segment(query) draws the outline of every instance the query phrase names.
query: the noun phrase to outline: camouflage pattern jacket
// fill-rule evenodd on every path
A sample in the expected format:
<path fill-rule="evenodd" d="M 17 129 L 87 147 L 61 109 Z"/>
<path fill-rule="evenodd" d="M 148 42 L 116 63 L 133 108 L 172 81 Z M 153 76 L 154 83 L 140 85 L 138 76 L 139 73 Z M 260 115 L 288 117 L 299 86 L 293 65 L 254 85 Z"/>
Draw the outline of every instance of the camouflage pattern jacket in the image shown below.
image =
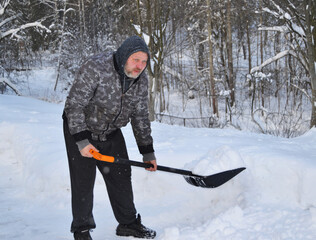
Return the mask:
<path fill-rule="evenodd" d="M 125 93 L 123 93 L 121 81 L 122 77 L 114 63 L 115 59 L 113 52 L 108 53 L 102 53 L 94 56 L 89 59 L 81 66 L 66 100 L 64 111 L 67 119 L 69 128 L 71 133 L 77 142 L 87 139 L 90 139 L 102 141 L 106 141 L 106 136 L 115 130 L 126 126 L 130 121 L 132 126 L 133 131 L 140 153 L 145 154 L 154 152 L 153 147 L 153 140 L 151 136 L 151 131 L 150 122 L 148 116 L 148 79 L 144 72 L 131 84 Z"/>

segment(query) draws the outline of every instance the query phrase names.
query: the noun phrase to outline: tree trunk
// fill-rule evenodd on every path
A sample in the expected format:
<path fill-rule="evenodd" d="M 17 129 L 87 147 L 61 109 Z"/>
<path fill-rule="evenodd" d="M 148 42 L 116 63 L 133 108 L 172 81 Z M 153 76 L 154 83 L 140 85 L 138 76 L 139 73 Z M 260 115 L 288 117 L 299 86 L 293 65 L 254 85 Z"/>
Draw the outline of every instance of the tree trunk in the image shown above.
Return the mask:
<path fill-rule="evenodd" d="M 263 62 L 263 31 L 260 31 L 260 64 L 264 63 Z M 265 106 L 264 93 L 264 85 L 263 81 L 260 81 L 261 91 L 261 105 L 264 109 Z M 262 6 L 262 0 L 260 0 L 260 12 L 261 10 L 260 15 L 260 26 L 264 25 L 263 24 L 263 20 L 262 11 L 263 13 Z M 263 116 L 263 112 L 262 110 L 262 114 Z"/>
<path fill-rule="evenodd" d="M 57 69 L 57 73 L 55 82 L 54 91 L 56 91 L 60 76 L 61 66 L 61 61 L 64 44 L 64 34 L 65 26 L 66 16 L 67 2 L 66 0 L 64 1 L 63 12 L 62 27 L 60 35 L 61 38 L 59 48 L 58 58 Z"/>
<path fill-rule="evenodd" d="M 226 7 L 227 13 L 227 44 L 228 64 L 228 81 L 230 92 L 230 107 L 233 107 L 235 102 L 235 87 L 233 71 L 233 65 L 232 40 L 232 36 L 231 17 L 231 1 L 229 0 L 227 2 L 227 9 Z"/>
<path fill-rule="evenodd" d="M 201 34 L 199 34 L 198 39 L 198 70 L 201 71 L 204 69 L 204 54 L 205 50 L 204 47 L 204 43 L 202 43 L 204 36 Z M 202 18 L 199 22 L 199 31 L 202 32 L 203 32 L 203 30 L 205 23 L 203 19 Z"/>
<path fill-rule="evenodd" d="M 154 121 L 155 119 L 155 109 L 156 89 L 157 88 L 155 82 L 156 80 L 154 76 L 154 71 L 153 73 L 152 68 L 150 62 L 148 67 L 149 79 L 149 117 L 151 121 Z M 146 8 L 147 6 L 146 15 L 146 24 L 148 32 L 149 37 L 150 35 L 150 40 L 148 46 L 151 53 L 153 53 L 153 45 L 154 43 L 152 39 L 152 33 L 153 35 L 152 27 L 152 23 L 151 4 L 151 0 L 147 0 L 147 3 Z"/>
<path fill-rule="evenodd" d="M 312 91 L 312 109 L 311 122 L 310 124 L 311 128 L 314 127 L 316 127 L 316 91 L 314 88 Z"/>
<path fill-rule="evenodd" d="M 248 53 L 248 70 L 249 74 L 252 68 L 252 60 L 251 45 L 251 41 L 250 37 L 251 33 L 249 31 L 249 22 L 247 19 L 246 25 L 247 33 L 247 37 Z"/>
<path fill-rule="evenodd" d="M 207 0 L 207 4 L 208 10 L 207 9 L 208 28 L 208 33 L 209 51 L 209 73 L 210 77 L 211 93 L 212 102 L 213 112 L 214 115 L 218 116 L 217 103 L 215 87 L 214 73 L 213 70 L 213 49 L 212 32 L 212 28 L 211 11 L 210 0 Z"/>
<path fill-rule="evenodd" d="M 305 9 L 306 25 L 306 31 L 308 54 L 309 69 L 309 73 L 311 81 L 312 93 L 312 112 L 310 126 L 312 127 L 316 127 L 316 75 L 315 71 L 316 59 L 316 42 L 315 44 L 316 38 L 316 24 L 315 19 L 313 22 L 313 16 L 315 16 L 316 12 L 316 6 L 315 1 L 309 0 L 306 3 Z"/>

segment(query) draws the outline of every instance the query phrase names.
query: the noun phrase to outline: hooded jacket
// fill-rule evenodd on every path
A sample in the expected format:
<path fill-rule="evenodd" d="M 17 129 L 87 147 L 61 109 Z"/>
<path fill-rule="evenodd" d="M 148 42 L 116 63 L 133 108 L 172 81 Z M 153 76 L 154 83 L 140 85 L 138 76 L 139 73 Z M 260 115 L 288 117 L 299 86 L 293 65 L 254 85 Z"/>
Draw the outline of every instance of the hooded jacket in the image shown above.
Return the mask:
<path fill-rule="evenodd" d="M 129 79 L 124 72 L 124 67 L 129 56 L 138 51 L 142 51 L 148 54 L 148 62 L 149 60 L 149 52 L 146 44 L 139 36 L 132 36 L 123 42 L 116 52 L 102 53 L 91 57 L 80 67 L 65 103 L 64 111 L 68 122 L 69 129 L 76 142 L 88 139 L 106 141 L 107 136 L 115 130 L 125 126 L 131 121 L 133 131 L 140 153 L 145 154 L 154 152 L 150 123 L 148 116 L 148 80 L 146 75 L 143 71 L 138 78 L 134 80 Z M 127 80 L 132 85 L 127 85 L 126 89 L 122 89 Z"/>

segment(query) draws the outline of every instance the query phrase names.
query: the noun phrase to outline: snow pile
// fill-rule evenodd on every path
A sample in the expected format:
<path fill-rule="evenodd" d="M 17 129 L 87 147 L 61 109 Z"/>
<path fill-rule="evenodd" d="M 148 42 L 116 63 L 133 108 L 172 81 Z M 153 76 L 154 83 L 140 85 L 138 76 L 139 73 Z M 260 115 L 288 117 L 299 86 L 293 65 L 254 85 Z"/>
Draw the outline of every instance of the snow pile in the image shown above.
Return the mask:
<path fill-rule="evenodd" d="M 208 175 L 233 168 L 246 167 L 246 170 L 219 188 L 205 189 L 190 185 L 179 175 L 161 172 L 151 173 L 139 168 L 133 168 L 133 178 L 134 196 L 137 209 L 141 213 L 144 224 L 157 230 L 157 240 L 222 240 L 231 239 L 236 240 L 253 239 L 316 240 L 316 193 L 314 185 L 316 174 L 316 129 L 312 129 L 301 137 L 289 139 L 227 129 L 193 129 L 156 123 L 152 123 L 157 162 L 161 165 L 190 170 L 199 175 Z M 0 200 L 1 204 L 0 239 L 27 239 L 40 240 L 73 239 L 69 231 L 71 219 L 69 173 L 62 131 L 62 104 L 52 104 L 29 98 L 0 95 Z M 115 236 L 116 223 L 111 210 L 102 178 L 99 173 L 96 178 L 94 215 L 98 227 L 92 233 L 94 240 L 103 239 L 107 240 L 122 239 Z M 131 160 L 141 160 L 130 126 L 123 129 Z"/>
<path fill-rule="evenodd" d="M 228 169 L 233 169 L 238 168 L 245 165 L 245 163 L 239 153 L 228 146 L 223 145 L 223 146 L 219 148 L 214 151 L 209 152 L 199 160 L 193 161 L 185 167 L 191 169 L 194 174 L 205 176 L 206 175 L 210 175 L 210 173 L 215 173 L 227 170 Z"/>

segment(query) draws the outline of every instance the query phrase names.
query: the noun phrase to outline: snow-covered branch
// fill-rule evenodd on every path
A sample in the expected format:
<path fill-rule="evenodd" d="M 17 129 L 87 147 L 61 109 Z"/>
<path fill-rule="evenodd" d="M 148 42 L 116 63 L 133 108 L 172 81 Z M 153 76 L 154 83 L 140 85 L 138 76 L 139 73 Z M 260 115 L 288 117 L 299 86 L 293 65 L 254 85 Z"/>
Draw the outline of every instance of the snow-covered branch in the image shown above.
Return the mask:
<path fill-rule="evenodd" d="M 276 18 L 281 20 L 285 20 L 285 26 L 278 27 L 274 27 L 270 30 L 274 31 L 288 32 L 292 32 L 301 36 L 305 38 L 305 31 L 302 26 L 297 25 L 294 20 L 292 15 L 294 14 L 288 9 L 290 8 L 284 8 L 287 10 L 284 10 L 281 6 L 277 4 L 272 0 L 269 1 L 274 5 L 274 7 L 278 10 L 276 11 L 272 10 L 266 7 L 262 9 L 264 11 L 272 15 Z M 289 1 L 290 6 L 295 10 L 295 6 Z M 268 28 L 262 27 L 262 28 L 258 30 L 269 30 Z"/>
<path fill-rule="evenodd" d="M 9 5 L 10 1 L 11 0 L 6 0 L 2 3 L 0 3 L 0 16 L 4 14 L 5 10 L 5 8 Z"/>
<path fill-rule="evenodd" d="M 289 13 L 285 11 L 277 4 L 272 0 L 270 0 L 270 1 L 278 11 L 279 12 L 277 12 L 265 7 L 265 8 L 261 9 L 264 11 L 271 14 L 276 17 L 280 19 L 282 19 L 291 20 L 292 18 Z"/>
<path fill-rule="evenodd" d="M 284 33 L 288 32 L 288 28 L 285 26 L 275 26 L 271 27 L 259 27 L 258 30 L 261 31 L 275 31 L 279 32 Z"/>
<path fill-rule="evenodd" d="M 0 28 L 7 23 L 15 19 L 20 16 L 21 16 L 21 14 L 17 14 L 17 15 L 12 16 L 6 19 L 1 22 L 0 23 Z"/>
<path fill-rule="evenodd" d="M 312 98 L 305 89 L 302 88 L 292 83 L 291 84 L 291 85 L 299 90 L 312 102 Z"/>
<path fill-rule="evenodd" d="M 19 91 L 15 85 L 16 84 L 14 84 L 9 80 L 5 78 L 0 78 L 0 83 L 2 83 L 8 86 L 19 96 L 23 95 L 19 92 Z"/>
<path fill-rule="evenodd" d="M 163 72 L 168 73 L 177 78 L 181 81 L 186 83 L 189 89 L 191 89 L 188 82 L 184 76 L 178 72 L 177 72 L 174 70 L 165 65 L 162 65 L 162 68 Z"/>
<path fill-rule="evenodd" d="M 265 61 L 260 65 L 252 68 L 250 72 L 252 75 L 255 72 L 261 71 L 263 67 L 264 67 L 272 63 L 273 62 L 274 62 L 285 56 L 290 54 L 296 57 L 297 57 L 296 53 L 292 50 L 286 50 L 284 51 L 283 51 L 279 53 L 273 57 L 268 59 Z"/>
<path fill-rule="evenodd" d="M 19 35 L 17 33 L 22 30 L 29 28 L 34 27 L 40 28 L 46 30 L 47 32 L 51 32 L 50 30 L 43 25 L 42 24 L 42 23 L 37 21 L 35 22 L 24 24 L 17 28 L 13 29 L 11 29 L 3 33 L 0 32 L 0 40 L 10 35 L 11 35 L 11 39 L 12 37 L 16 37 L 19 38 Z"/>

